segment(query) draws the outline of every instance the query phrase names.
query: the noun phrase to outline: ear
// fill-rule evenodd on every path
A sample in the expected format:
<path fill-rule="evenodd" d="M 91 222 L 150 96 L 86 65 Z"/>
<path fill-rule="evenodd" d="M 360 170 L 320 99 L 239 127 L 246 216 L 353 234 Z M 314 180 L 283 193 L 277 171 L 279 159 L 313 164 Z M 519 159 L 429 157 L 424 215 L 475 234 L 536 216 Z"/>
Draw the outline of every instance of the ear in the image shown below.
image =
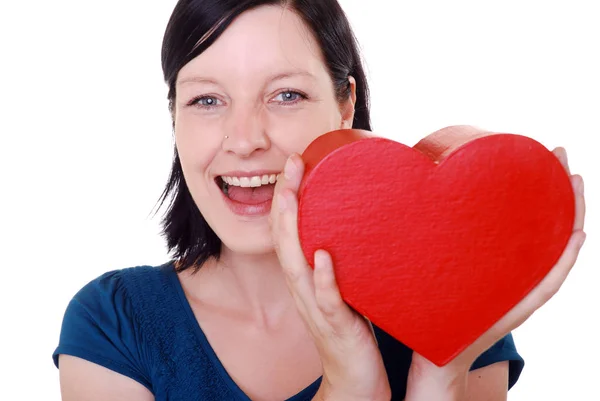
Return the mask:
<path fill-rule="evenodd" d="M 350 95 L 348 99 L 341 105 L 341 115 L 342 119 L 341 126 L 342 129 L 348 129 L 352 128 L 354 118 L 356 98 L 356 82 L 354 77 L 348 76 L 350 87 Z"/>

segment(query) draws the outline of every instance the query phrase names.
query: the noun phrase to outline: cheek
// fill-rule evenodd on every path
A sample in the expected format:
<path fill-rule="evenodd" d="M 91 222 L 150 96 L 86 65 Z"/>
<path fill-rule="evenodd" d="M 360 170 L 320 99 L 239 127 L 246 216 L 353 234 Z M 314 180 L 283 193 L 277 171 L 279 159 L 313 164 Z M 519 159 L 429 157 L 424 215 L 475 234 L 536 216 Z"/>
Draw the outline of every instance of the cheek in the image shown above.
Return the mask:
<path fill-rule="evenodd" d="M 334 109 L 328 110 L 324 107 L 319 110 L 307 110 L 306 113 L 300 113 L 294 116 L 271 116 L 269 119 L 269 124 L 268 128 L 269 136 L 273 144 L 282 150 L 286 154 L 295 153 L 302 153 L 311 142 L 318 137 L 328 132 L 339 129 L 341 120 L 340 114 Z"/>
<path fill-rule="evenodd" d="M 175 142 L 183 170 L 186 175 L 193 177 L 199 174 L 208 175 L 208 169 L 212 161 L 221 148 L 221 143 L 218 139 L 218 135 L 214 132 L 215 128 L 205 122 L 195 121 L 194 116 L 183 116 L 177 120 L 175 128 Z"/>

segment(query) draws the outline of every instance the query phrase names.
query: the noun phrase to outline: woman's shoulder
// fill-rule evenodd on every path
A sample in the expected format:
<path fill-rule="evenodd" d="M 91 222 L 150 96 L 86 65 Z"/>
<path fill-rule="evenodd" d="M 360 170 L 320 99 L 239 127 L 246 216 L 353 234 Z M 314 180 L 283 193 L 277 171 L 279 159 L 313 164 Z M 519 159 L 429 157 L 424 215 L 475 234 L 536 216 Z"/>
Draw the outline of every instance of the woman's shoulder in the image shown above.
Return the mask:
<path fill-rule="evenodd" d="M 139 309 L 147 307 L 159 295 L 163 300 L 165 294 L 169 292 L 166 284 L 168 283 L 171 263 L 166 263 L 161 265 L 141 265 L 109 270 L 92 279 L 75 292 L 67 306 L 65 319 L 85 313 L 87 317 L 100 319 L 105 324 L 114 323 L 114 319 L 106 319 L 109 314 L 132 317 L 137 313 L 144 311 Z"/>
<path fill-rule="evenodd" d="M 147 330 L 158 319 L 154 316 L 166 307 L 172 307 L 177 299 L 171 280 L 174 273 L 171 261 L 160 265 L 139 265 L 109 270 L 92 279 L 80 288 L 70 300 L 64 318 L 67 324 L 70 319 L 80 319 L 84 316 L 96 320 L 102 327 L 121 324 L 126 321 Z"/>
<path fill-rule="evenodd" d="M 150 283 L 156 282 L 161 267 L 137 266 L 108 271 L 94 278 L 81 287 L 70 300 L 64 313 L 59 339 L 59 343 L 52 356 L 56 367 L 59 367 L 59 355 L 66 354 L 90 361 L 130 377 L 151 389 L 148 371 L 149 362 L 145 352 L 140 352 L 144 347 L 132 339 L 140 339 L 143 331 L 138 318 L 139 314 L 135 304 L 135 293 L 136 283 L 143 281 Z"/>
<path fill-rule="evenodd" d="M 200 332 L 199 326 L 195 324 L 192 312 L 185 305 L 183 299 L 184 295 L 172 262 L 156 266 L 143 265 L 108 271 L 93 279 L 82 287 L 70 301 L 65 312 L 58 345 L 53 354 L 54 364 L 59 368 L 59 356 L 65 354 L 78 357 L 97 364 L 136 380 L 150 390 L 159 399 L 173 398 L 178 399 L 195 399 L 199 396 L 204 399 L 221 399 L 219 395 L 226 394 L 231 390 L 220 381 L 221 371 L 209 351 L 210 347 Z"/>
<path fill-rule="evenodd" d="M 176 299 L 168 285 L 171 263 L 155 266 L 143 265 L 112 270 L 106 272 L 94 278 L 80 288 L 70 300 L 64 313 L 58 346 L 53 353 L 54 364 L 59 367 L 59 354 L 67 354 L 79 357 L 101 365 L 130 377 L 151 389 L 151 375 L 153 360 L 150 344 L 154 341 L 148 336 L 160 334 L 161 324 L 168 325 L 164 318 L 168 315 L 169 299 Z"/>
<path fill-rule="evenodd" d="M 76 296 L 85 294 L 91 291 L 114 290 L 123 289 L 123 286 L 127 287 L 142 282 L 147 285 L 160 285 L 160 283 L 168 273 L 172 263 L 168 262 L 160 265 L 139 265 L 109 270 L 93 278 L 87 283 L 77 292 Z"/>
<path fill-rule="evenodd" d="M 118 307 L 125 307 L 127 303 L 139 303 L 140 297 L 144 300 L 148 300 L 147 296 L 156 295 L 165 291 L 168 282 L 172 264 L 169 262 L 161 265 L 140 265 L 109 270 L 90 280 L 77 291 L 72 298 L 71 302 L 76 302 L 86 306 L 94 306 L 98 307 L 111 305 L 111 308 Z"/>

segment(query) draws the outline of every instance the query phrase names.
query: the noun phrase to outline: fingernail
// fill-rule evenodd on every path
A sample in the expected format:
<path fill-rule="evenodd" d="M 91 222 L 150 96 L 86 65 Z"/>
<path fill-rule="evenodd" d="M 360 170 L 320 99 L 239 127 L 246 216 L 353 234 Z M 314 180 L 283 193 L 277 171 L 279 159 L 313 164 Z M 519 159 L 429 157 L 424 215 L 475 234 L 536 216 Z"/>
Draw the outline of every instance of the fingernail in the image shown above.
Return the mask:
<path fill-rule="evenodd" d="M 320 270 L 322 270 L 324 265 L 325 260 L 323 254 L 317 250 L 314 254 L 314 261 L 315 269 Z"/>
<path fill-rule="evenodd" d="M 585 194 L 584 193 L 584 182 L 582 178 L 580 178 L 580 181 L 578 186 L 578 190 L 581 195 Z"/>
<path fill-rule="evenodd" d="M 579 240 L 578 245 L 580 249 L 582 247 L 584 243 L 586 238 L 586 234 L 584 233 L 583 232 Z"/>
<path fill-rule="evenodd" d="M 284 176 L 286 179 L 290 179 L 295 173 L 297 169 L 293 161 L 291 155 L 288 159 L 284 168 Z"/>
<path fill-rule="evenodd" d="M 285 196 L 284 198 L 283 194 L 278 194 L 277 196 L 277 200 L 279 211 L 281 212 L 285 211 L 287 206 Z"/>

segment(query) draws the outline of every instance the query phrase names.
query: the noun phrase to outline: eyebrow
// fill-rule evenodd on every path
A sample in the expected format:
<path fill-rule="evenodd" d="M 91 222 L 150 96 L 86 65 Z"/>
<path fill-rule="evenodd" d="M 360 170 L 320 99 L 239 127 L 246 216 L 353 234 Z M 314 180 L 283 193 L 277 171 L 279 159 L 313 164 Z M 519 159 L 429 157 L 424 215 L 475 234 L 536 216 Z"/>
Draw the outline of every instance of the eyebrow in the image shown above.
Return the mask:
<path fill-rule="evenodd" d="M 293 77 L 298 76 L 306 77 L 313 80 L 316 80 L 316 77 L 312 74 L 306 71 L 290 71 L 276 74 L 271 76 L 267 79 L 267 82 L 272 82 Z M 190 83 L 209 83 L 213 84 L 218 85 L 218 82 L 214 79 L 205 77 L 197 76 L 193 76 L 181 80 L 177 82 L 177 86 Z"/>

